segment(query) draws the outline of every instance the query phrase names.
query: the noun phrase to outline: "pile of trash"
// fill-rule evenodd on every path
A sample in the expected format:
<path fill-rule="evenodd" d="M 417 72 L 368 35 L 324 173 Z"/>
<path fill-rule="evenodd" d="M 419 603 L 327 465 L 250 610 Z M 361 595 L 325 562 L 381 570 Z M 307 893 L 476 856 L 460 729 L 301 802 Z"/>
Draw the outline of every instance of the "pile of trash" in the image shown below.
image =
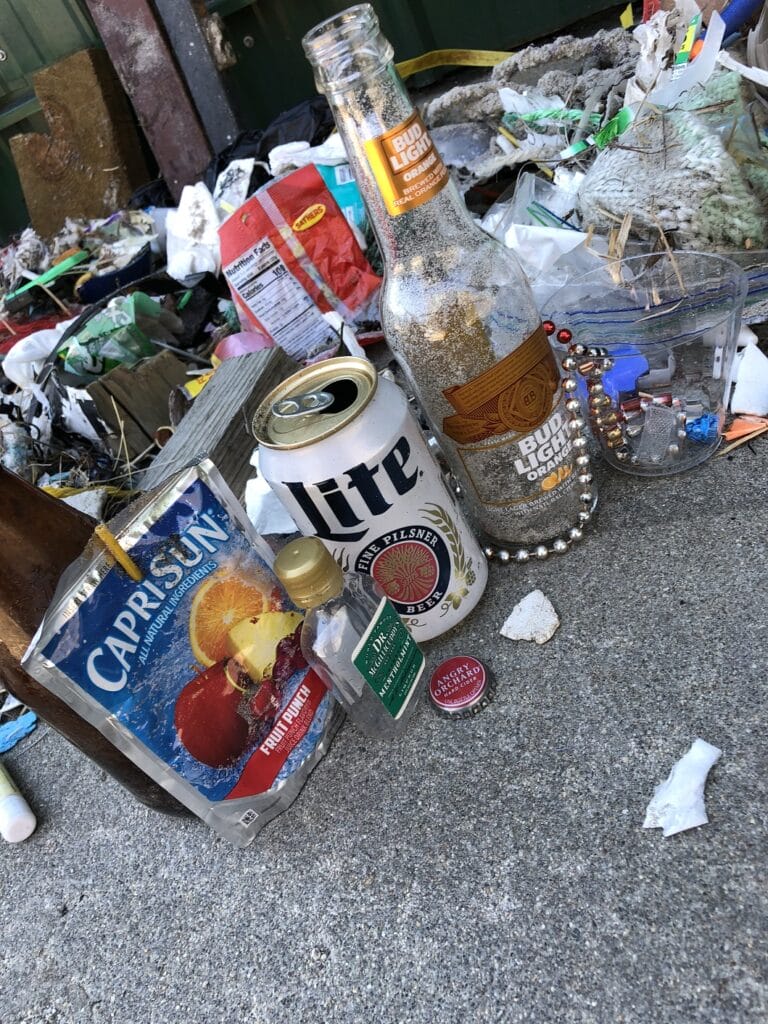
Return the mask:
<path fill-rule="evenodd" d="M 218 366 L 228 359 L 278 346 L 301 365 L 343 352 L 362 354 L 358 338 L 366 344 L 381 339 L 377 302 L 381 279 L 367 232 L 365 209 L 337 135 L 329 136 L 333 121 L 324 101 L 316 99 L 285 113 L 266 131 L 246 133 L 213 161 L 204 181 L 185 188 L 176 208 L 160 182 L 139 191 L 129 208 L 93 223 L 68 218 L 61 232 L 45 241 L 30 227 L 0 253 L 0 463 L 30 481 L 76 505 L 88 490 L 97 489 L 112 511 L 134 491 L 135 474 L 155 457 Z M 142 382 L 152 379 L 159 385 L 152 410 Z M 101 515 L 103 502 L 82 506 Z M 135 442 L 137 423 L 145 444 Z"/>
<path fill-rule="evenodd" d="M 23 660 L 25 670 L 116 745 L 165 790 L 240 846 L 290 803 L 334 736 L 341 714 L 327 690 L 370 737 L 394 738 L 415 708 L 425 661 L 415 640 L 436 638 L 473 610 L 487 581 L 487 561 L 525 563 L 563 554 L 582 537 L 594 503 L 585 417 L 607 463 L 650 478 L 701 463 L 727 438 L 732 449 L 768 431 L 768 360 L 761 348 L 768 288 L 768 166 L 760 21 L 744 52 L 728 50 L 728 22 L 714 10 L 706 23 L 694 0 L 678 0 L 638 25 L 531 47 L 497 65 L 486 82 L 458 87 L 427 103 L 423 114 L 482 228 L 518 254 L 543 317 L 527 340 L 498 361 L 493 331 L 480 322 L 477 284 L 466 283 L 472 335 L 462 350 L 473 374 L 482 338 L 492 359 L 479 375 L 441 392 L 456 410 L 449 437 L 484 456 L 512 433 L 521 445 L 514 472 L 537 486 L 542 510 L 562 481 L 579 482 L 575 511 L 550 544 L 482 548 L 461 516 L 446 466 L 435 463 L 406 400 L 369 361 L 323 362 L 383 340 L 379 318 L 381 262 L 349 160 L 323 100 L 300 105 L 266 130 L 242 135 L 172 207 L 159 189 L 136 196 L 132 208 L 91 224 L 72 220 L 50 241 L 28 230 L 2 253 L 0 465 L 96 519 L 93 542 L 68 571 Z M 721 751 L 699 740 L 654 795 L 645 824 L 670 834 L 705 823 L 704 778 Z M 429 680 L 440 713 L 468 717 L 493 700 L 494 685 L 478 660 L 451 658 Z M 561 623 L 552 603 L 538 589 L 518 603 L 500 631 L 508 640 L 548 643 Z M 429 169 L 425 136 L 413 115 L 393 136 Z M 452 315 L 429 355 L 444 363 L 461 321 Z M 277 558 L 265 537 L 298 532 L 315 547 L 286 546 Z M 20 715 L 2 731 L 14 742 L 35 722 Z M 486 239 L 480 242 L 493 274 L 506 254 Z M 501 462 L 486 478 L 489 490 L 512 472 Z M 419 339 L 434 327 L 434 306 L 418 323 Z M 385 477 L 402 500 L 396 507 L 378 487 Z M 747 289 L 752 329 L 737 324 Z M 374 425 L 382 431 L 368 452 L 361 450 Z M 385 516 L 371 538 L 364 517 Z M 459 291 L 446 273 L 446 306 Z M 424 276 L 422 293 L 436 294 L 436 281 Z M 359 575 L 380 581 L 386 599 Z M 529 373 L 511 366 L 524 353 Z M 540 394 L 538 427 L 529 418 Z M 455 266 L 455 236 L 445 236 Z M 508 312 L 488 303 L 489 318 Z M 4 699 L 6 715 L 21 707 Z"/>
<path fill-rule="evenodd" d="M 247 132 L 213 160 L 202 181 L 186 187 L 176 208 L 161 181 L 139 191 L 127 209 L 90 224 L 68 218 L 56 237 L 44 241 L 30 227 L 0 254 L 0 462 L 59 497 L 98 487 L 118 502 L 133 491 L 134 475 L 157 455 L 218 367 L 226 359 L 276 346 L 302 365 L 382 339 L 377 307 L 382 268 L 361 196 L 325 100 L 318 97 L 283 114 L 265 130 Z M 746 321 L 756 327 L 759 342 L 768 300 L 768 77 L 762 68 L 765 13 L 750 32 L 713 10 L 706 21 L 694 0 L 677 0 L 633 28 L 627 24 L 586 37 L 564 36 L 509 56 L 480 81 L 450 89 L 422 106 L 437 148 L 484 229 L 516 251 L 545 316 L 551 294 L 600 263 L 647 251 L 695 250 L 727 255 L 743 267 L 750 283 Z M 124 374 L 151 363 L 144 378 L 164 383 L 150 413 Z M 764 381 L 744 412 L 768 415 Z M 742 365 L 764 375 L 759 344 Z"/>

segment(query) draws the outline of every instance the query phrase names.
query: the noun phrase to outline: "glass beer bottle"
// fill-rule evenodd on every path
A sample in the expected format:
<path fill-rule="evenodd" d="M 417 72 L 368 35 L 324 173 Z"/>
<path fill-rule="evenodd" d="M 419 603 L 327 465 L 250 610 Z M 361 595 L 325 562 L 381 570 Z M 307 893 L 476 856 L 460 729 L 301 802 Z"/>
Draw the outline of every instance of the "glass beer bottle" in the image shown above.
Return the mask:
<path fill-rule="evenodd" d="M 579 503 L 574 456 L 558 367 L 525 276 L 514 254 L 476 226 L 394 68 L 392 47 L 382 34 L 371 4 L 360 4 L 320 23 L 304 37 L 303 45 L 314 71 L 316 86 L 328 99 L 384 257 L 385 275 L 381 303 L 383 328 L 388 341 L 424 411 L 460 486 L 471 521 L 485 542 L 522 545 L 548 541 L 578 522 Z"/>

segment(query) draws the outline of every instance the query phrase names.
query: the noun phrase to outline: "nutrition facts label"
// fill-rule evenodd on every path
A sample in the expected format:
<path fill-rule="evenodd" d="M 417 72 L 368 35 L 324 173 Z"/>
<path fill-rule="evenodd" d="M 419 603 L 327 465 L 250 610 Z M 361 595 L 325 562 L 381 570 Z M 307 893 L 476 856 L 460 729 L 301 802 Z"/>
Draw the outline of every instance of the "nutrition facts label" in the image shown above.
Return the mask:
<path fill-rule="evenodd" d="M 290 271 L 268 238 L 264 238 L 252 248 L 243 253 L 224 270 L 226 277 L 238 293 L 243 302 L 277 343 L 291 356 L 304 357 L 317 342 L 324 331 L 330 329 L 310 296 Z"/>

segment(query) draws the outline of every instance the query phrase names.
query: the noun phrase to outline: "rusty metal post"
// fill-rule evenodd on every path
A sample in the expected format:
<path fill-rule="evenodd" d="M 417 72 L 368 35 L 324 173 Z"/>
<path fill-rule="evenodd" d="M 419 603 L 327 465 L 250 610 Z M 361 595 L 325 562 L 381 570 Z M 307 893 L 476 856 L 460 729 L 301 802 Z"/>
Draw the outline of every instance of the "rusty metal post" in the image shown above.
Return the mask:
<path fill-rule="evenodd" d="M 85 0 L 123 86 L 130 99 L 171 193 L 178 199 L 183 186 L 198 181 L 213 154 L 191 99 L 150 0 Z"/>

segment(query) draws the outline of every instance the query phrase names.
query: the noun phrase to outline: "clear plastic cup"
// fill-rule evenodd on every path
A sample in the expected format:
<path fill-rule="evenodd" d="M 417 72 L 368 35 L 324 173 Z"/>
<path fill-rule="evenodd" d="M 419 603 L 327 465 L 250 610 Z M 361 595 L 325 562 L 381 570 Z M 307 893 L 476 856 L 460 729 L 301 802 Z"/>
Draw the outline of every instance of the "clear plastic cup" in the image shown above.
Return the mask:
<path fill-rule="evenodd" d="M 612 448 L 587 399 L 587 377 L 574 371 L 586 417 L 609 465 L 624 472 L 651 477 L 678 473 L 706 461 L 719 447 L 731 382 L 731 373 L 747 286 L 746 276 L 737 264 L 723 257 L 693 252 L 647 254 L 602 264 L 599 268 L 577 278 L 551 295 L 543 311 L 558 327 L 571 330 L 574 343 L 606 349 L 613 364 L 599 380 L 611 402 L 606 411 L 616 413 L 622 434 L 623 459 L 614 435 Z"/>

